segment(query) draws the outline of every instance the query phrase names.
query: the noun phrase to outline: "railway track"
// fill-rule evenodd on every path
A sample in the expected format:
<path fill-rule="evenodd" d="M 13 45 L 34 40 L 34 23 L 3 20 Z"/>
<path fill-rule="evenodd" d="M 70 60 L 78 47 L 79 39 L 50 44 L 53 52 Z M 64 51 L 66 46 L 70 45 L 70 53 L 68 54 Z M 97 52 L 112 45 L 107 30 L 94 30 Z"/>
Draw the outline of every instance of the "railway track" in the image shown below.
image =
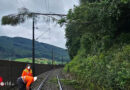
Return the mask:
<path fill-rule="evenodd" d="M 37 90 L 41 90 L 44 84 L 47 80 L 49 76 L 49 73 L 43 81 L 42 81 Z"/>
<path fill-rule="evenodd" d="M 59 71 L 53 71 L 49 73 L 42 81 L 36 90 L 63 90 L 60 80 L 58 75 L 59 73 Z M 56 78 L 57 82 L 58 83 L 50 83 L 50 80 L 54 78 Z M 58 85 L 58 86 L 57 87 L 57 85 Z"/>

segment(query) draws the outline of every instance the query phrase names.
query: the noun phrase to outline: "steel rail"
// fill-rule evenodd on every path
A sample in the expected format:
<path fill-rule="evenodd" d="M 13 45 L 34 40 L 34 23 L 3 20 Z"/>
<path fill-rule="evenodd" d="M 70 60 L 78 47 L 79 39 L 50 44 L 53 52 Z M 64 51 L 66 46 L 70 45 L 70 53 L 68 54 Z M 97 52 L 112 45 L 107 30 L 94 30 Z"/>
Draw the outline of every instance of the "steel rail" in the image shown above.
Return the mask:
<path fill-rule="evenodd" d="M 59 90 L 63 90 L 61 83 L 57 74 L 58 86 L 59 84 Z"/>
<path fill-rule="evenodd" d="M 49 73 L 43 81 L 42 81 L 37 90 L 41 90 L 44 84 L 47 80 L 50 74 Z"/>

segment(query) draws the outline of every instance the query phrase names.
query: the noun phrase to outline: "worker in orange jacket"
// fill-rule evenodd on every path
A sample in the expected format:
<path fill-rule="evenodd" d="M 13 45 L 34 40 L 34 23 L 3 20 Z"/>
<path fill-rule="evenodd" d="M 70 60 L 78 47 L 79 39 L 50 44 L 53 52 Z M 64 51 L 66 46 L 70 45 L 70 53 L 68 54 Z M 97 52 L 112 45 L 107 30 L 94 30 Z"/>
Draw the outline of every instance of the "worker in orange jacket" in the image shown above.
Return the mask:
<path fill-rule="evenodd" d="M 30 85 L 35 81 L 37 80 L 37 77 L 27 76 L 22 76 L 18 78 L 17 81 L 19 89 L 20 90 L 30 90 L 31 89 Z"/>
<path fill-rule="evenodd" d="M 33 76 L 31 66 L 29 63 L 24 70 L 23 69 L 22 76 Z"/>

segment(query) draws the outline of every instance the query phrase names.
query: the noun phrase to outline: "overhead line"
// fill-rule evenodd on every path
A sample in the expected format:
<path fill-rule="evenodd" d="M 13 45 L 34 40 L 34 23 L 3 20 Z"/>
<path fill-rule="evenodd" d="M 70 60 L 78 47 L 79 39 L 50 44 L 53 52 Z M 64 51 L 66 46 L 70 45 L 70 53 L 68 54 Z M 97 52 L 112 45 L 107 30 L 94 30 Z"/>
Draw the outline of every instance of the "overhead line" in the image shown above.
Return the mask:
<path fill-rule="evenodd" d="M 16 0 L 18 4 L 20 4 L 22 7 L 25 7 L 25 3 L 24 5 L 23 1 Z M 21 4 L 22 4 L 23 5 L 21 5 Z"/>
<path fill-rule="evenodd" d="M 45 32 L 44 32 L 35 39 L 37 40 L 42 36 L 48 32 L 48 30 Z"/>
<path fill-rule="evenodd" d="M 17 3 L 21 5 L 19 1 L 17 0 L 16 1 Z"/>
<path fill-rule="evenodd" d="M 75 0 L 71 0 L 73 1 L 77 4 L 79 4 L 80 0 L 79 2 Z"/>
<path fill-rule="evenodd" d="M 49 1 L 51 0 L 47 0 L 48 2 L 48 10 L 50 14 L 50 6 L 49 3 L 50 5 Z"/>
<path fill-rule="evenodd" d="M 24 8 L 25 7 L 26 9 L 26 7 L 23 1 L 21 0 L 20 0 Z"/>

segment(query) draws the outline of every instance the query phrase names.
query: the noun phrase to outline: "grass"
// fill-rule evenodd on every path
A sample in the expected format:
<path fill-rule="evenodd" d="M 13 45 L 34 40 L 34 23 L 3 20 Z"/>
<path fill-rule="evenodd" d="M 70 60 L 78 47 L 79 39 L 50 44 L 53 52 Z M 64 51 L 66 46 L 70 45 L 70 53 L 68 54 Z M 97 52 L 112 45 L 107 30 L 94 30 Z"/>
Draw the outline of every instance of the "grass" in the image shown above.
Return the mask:
<path fill-rule="evenodd" d="M 45 59 L 41 58 L 43 59 L 39 58 L 36 58 L 35 61 L 35 63 L 40 64 L 52 64 L 52 60 L 47 59 L 43 58 Z M 22 62 L 32 63 L 32 59 L 30 58 L 18 58 L 13 61 Z M 60 61 L 54 61 L 55 66 L 56 65 L 61 64 L 63 63 Z M 64 64 L 65 64 L 65 63 L 64 62 Z"/>

